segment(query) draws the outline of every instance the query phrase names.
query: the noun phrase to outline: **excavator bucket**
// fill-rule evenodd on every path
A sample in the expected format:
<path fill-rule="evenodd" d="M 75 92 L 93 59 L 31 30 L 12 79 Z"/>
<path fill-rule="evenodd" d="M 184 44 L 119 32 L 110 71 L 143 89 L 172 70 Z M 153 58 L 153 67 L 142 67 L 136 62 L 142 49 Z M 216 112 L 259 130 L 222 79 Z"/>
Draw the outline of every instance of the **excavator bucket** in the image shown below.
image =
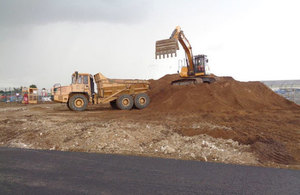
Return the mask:
<path fill-rule="evenodd" d="M 156 60 L 159 57 L 160 60 L 162 55 L 164 57 L 162 58 L 169 57 L 173 57 L 173 53 L 176 57 L 177 56 L 176 51 L 177 50 L 179 49 L 178 42 L 176 39 L 172 38 L 171 39 L 167 39 L 156 41 L 156 50 L 155 55 L 156 53 Z"/>

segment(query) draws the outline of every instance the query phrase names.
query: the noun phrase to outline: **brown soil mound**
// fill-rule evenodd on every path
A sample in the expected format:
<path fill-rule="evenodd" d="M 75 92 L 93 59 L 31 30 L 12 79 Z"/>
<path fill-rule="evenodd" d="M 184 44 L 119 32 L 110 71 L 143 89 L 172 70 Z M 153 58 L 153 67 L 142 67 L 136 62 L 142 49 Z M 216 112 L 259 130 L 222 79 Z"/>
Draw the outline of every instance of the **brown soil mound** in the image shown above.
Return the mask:
<path fill-rule="evenodd" d="M 282 97 L 271 90 L 261 82 L 239 82 L 230 77 L 216 77 L 217 81 L 211 84 L 204 83 L 196 85 L 176 86 L 169 84 L 174 80 L 180 79 L 179 75 L 167 75 L 157 80 L 151 80 L 151 91 L 149 94 L 151 98 L 151 102 L 148 108 L 149 113 L 155 112 L 160 116 L 172 114 L 176 121 L 175 131 L 184 136 L 192 136 L 206 134 L 215 138 L 232 139 L 242 144 L 250 145 L 253 151 L 258 155 L 261 162 L 273 162 L 281 164 L 292 164 L 299 161 L 299 145 L 295 144 L 299 142 L 299 120 L 294 118 L 299 115 L 300 106 Z M 212 131 L 209 127 L 213 128 Z"/>
<path fill-rule="evenodd" d="M 223 112 L 235 110 L 254 110 L 258 111 L 268 109 L 276 110 L 281 109 L 299 109 L 299 106 L 294 103 L 289 101 L 275 93 L 266 86 L 260 82 L 239 82 L 230 77 L 218 77 L 216 82 L 209 84 L 204 83 L 196 85 L 176 86 L 169 84 L 174 80 L 179 79 L 179 75 L 167 75 L 157 80 L 151 80 L 151 91 L 149 94 L 151 98 L 151 103 L 149 107 L 152 111 L 183 112 L 190 112 L 203 111 L 207 112 L 212 111 L 219 111 Z"/>

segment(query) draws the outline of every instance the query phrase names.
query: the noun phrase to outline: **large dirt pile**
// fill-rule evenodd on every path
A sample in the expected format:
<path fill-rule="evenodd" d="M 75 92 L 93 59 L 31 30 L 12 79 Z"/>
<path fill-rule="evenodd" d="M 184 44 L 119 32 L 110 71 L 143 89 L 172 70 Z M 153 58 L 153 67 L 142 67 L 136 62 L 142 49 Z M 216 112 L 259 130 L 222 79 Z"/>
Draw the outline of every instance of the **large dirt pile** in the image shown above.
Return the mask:
<path fill-rule="evenodd" d="M 223 111 L 223 112 L 235 110 L 256 110 L 256 111 L 268 109 L 276 110 L 285 109 L 299 109 L 299 106 L 294 103 L 289 101 L 278 95 L 260 82 L 239 82 L 230 77 L 218 77 L 216 82 L 209 84 L 203 83 L 203 84 L 183 86 L 178 86 L 170 85 L 171 81 L 179 79 L 178 75 L 175 74 L 171 75 L 167 75 L 157 80 L 151 80 L 151 91 L 149 94 L 152 101 L 149 107 L 152 111 L 171 112 L 175 111 L 179 112 L 212 111 Z"/>

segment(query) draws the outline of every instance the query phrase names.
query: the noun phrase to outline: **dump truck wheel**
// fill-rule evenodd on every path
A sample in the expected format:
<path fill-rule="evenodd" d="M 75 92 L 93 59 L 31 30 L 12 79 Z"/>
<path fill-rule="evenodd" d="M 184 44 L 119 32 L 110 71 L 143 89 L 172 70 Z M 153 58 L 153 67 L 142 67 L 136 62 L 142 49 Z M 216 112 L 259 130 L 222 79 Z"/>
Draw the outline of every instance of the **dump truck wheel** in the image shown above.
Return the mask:
<path fill-rule="evenodd" d="M 88 101 L 85 95 L 81 94 L 77 94 L 72 96 L 71 97 L 69 100 L 69 106 L 71 110 L 76 111 L 81 111 L 85 110 L 88 104 Z"/>
<path fill-rule="evenodd" d="M 71 111 L 70 104 L 69 106 L 70 102 L 70 101 L 67 102 L 67 106 Z"/>
<path fill-rule="evenodd" d="M 128 110 L 132 109 L 133 105 L 133 100 L 132 96 L 125 94 L 123 95 L 122 95 L 117 99 L 116 104 L 117 102 L 117 107 L 122 110 Z"/>
<path fill-rule="evenodd" d="M 117 109 L 118 108 L 117 105 L 116 100 L 112 101 L 111 100 L 110 104 L 113 109 Z"/>
<path fill-rule="evenodd" d="M 150 101 L 150 99 L 148 95 L 144 93 L 142 93 L 135 96 L 135 107 L 139 109 L 141 109 L 145 108 L 149 105 Z"/>

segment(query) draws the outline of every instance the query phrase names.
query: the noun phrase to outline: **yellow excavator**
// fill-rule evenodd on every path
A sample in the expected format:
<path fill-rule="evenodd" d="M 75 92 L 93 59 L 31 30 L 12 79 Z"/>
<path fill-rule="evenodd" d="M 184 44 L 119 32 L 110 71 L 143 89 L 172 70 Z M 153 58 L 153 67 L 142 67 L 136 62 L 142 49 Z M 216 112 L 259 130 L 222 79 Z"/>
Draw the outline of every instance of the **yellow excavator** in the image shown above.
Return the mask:
<path fill-rule="evenodd" d="M 171 35 L 169 39 L 167 39 L 156 41 L 156 60 L 157 58 L 161 59 L 161 57 L 165 58 L 171 56 L 169 57 L 177 56 L 176 51 L 179 50 L 178 42 L 181 44 L 185 52 L 186 58 L 186 66 L 182 66 L 179 74 L 182 79 L 172 81 L 171 85 L 185 85 L 203 83 L 211 83 L 216 80 L 214 76 L 208 73 L 208 64 L 207 66 L 208 61 L 207 56 L 202 54 L 200 55 L 193 56 L 192 49 L 191 45 L 185 36 L 179 25 L 177 26 Z"/>

